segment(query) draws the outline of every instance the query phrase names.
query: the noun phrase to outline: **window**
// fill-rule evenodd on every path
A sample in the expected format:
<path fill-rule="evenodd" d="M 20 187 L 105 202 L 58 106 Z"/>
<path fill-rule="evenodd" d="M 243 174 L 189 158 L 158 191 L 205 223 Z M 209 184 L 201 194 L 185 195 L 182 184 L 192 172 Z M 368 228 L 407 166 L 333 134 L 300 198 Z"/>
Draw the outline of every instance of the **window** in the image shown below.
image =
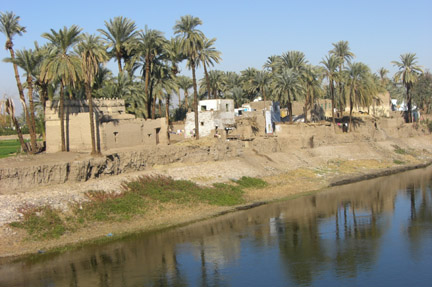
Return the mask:
<path fill-rule="evenodd" d="M 204 126 L 204 122 L 199 123 L 202 125 L 200 126 Z"/>
<path fill-rule="evenodd" d="M 229 110 L 229 104 L 226 104 L 226 112 L 230 111 Z"/>
<path fill-rule="evenodd" d="M 201 106 L 201 111 L 206 111 L 207 109 L 208 108 L 204 105 Z"/>

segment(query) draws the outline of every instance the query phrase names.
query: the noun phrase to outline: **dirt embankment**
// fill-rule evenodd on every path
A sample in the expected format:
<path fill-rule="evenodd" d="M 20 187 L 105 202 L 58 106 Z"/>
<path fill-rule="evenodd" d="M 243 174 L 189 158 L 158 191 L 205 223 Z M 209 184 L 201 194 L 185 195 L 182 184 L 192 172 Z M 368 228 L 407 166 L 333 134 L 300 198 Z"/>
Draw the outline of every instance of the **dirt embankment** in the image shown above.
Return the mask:
<path fill-rule="evenodd" d="M 171 206 L 163 210 L 150 211 L 146 216 L 127 223 L 99 224 L 71 234 L 65 234 L 59 239 L 41 242 L 22 239 L 26 237 L 23 231 L 11 228 L 6 224 L 23 216 L 16 210 L 23 205 L 50 205 L 67 211 L 69 203 L 84 201 L 84 192 L 90 190 L 118 190 L 122 183 L 145 174 L 160 174 L 179 179 L 187 179 L 202 184 L 209 184 L 243 176 L 262 177 L 269 183 L 270 187 L 264 190 L 247 190 L 245 196 L 248 204 L 284 198 L 294 194 L 316 190 L 331 185 L 396 172 L 405 168 L 414 168 L 429 164 L 432 159 L 432 136 L 424 130 L 415 128 L 411 125 L 393 125 L 383 124 L 376 127 L 372 124 L 357 127 L 355 132 L 346 134 L 327 126 L 301 125 L 294 128 L 286 125 L 287 132 L 286 136 L 258 138 L 252 141 L 224 141 L 220 139 L 205 139 L 152 148 L 139 148 L 115 151 L 98 158 L 92 158 L 87 155 L 70 153 L 17 157 L 0 160 L 0 256 L 37 252 L 37 250 L 81 242 L 111 233 L 119 234 L 179 224 L 209 217 L 234 209 L 207 205 L 182 207 Z"/>

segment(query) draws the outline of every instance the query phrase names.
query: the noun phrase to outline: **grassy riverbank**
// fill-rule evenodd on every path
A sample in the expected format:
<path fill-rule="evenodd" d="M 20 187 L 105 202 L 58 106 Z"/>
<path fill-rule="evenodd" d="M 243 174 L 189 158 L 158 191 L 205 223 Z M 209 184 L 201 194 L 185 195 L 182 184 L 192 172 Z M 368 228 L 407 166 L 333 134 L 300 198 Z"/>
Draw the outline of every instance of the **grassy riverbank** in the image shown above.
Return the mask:
<path fill-rule="evenodd" d="M 19 211 L 23 215 L 21 220 L 10 223 L 11 227 L 19 228 L 27 231 L 27 240 L 41 240 L 58 238 L 67 232 L 71 233 L 89 226 L 97 222 L 110 223 L 126 221 L 140 216 L 144 216 L 150 208 L 162 209 L 165 203 L 188 207 L 198 204 L 205 204 L 217 206 L 232 206 L 245 203 L 244 188 L 262 188 L 267 186 L 266 182 L 261 179 L 248 177 L 244 177 L 230 184 L 222 183 L 215 184 L 211 187 L 200 186 L 190 181 L 184 180 L 174 180 L 168 177 L 160 176 L 144 176 L 136 180 L 124 184 L 122 190 L 117 192 L 93 191 L 86 192 L 87 201 L 72 205 L 67 213 L 49 206 L 22 206 Z"/>

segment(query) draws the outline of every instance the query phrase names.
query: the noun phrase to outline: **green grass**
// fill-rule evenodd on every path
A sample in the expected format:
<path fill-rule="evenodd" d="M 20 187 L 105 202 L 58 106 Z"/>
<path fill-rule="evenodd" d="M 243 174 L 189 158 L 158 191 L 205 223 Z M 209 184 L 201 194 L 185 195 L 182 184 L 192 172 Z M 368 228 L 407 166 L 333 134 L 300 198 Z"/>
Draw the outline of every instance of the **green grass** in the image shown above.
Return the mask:
<path fill-rule="evenodd" d="M 4 141 L 0 141 L 0 158 L 4 158 L 20 152 L 20 145 L 19 140 L 2 140 Z"/>
<path fill-rule="evenodd" d="M 392 146 L 394 147 L 394 149 L 395 153 L 403 155 L 408 153 L 406 150 L 402 148 L 397 145 Z"/>
<path fill-rule="evenodd" d="M 124 183 L 121 191 L 117 193 L 109 193 L 102 191 L 89 191 L 85 194 L 88 200 L 72 207 L 73 215 L 67 216 L 58 210 L 47 207 L 35 207 L 24 206 L 18 211 L 24 215 L 20 221 L 13 222 L 9 226 L 25 229 L 28 233 L 29 239 L 34 240 L 57 238 L 67 231 L 71 232 L 94 222 L 118 222 L 131 219 L 135 216 L 144 215 L 149 208 L 164 203 L 172 203 L 182 205 L 192 205 L 198 203 L 206 203 L 211 205 L 224 206 L 238 205 L 245 202 L 243 187 L 263 187 L 267 185 L 264 181 L 252 178 L 244 177 L 235 184 L 216 183 L 211 187 L 200 186 L 190 181 L 182 180 L 174 180 L 168 177 L 158 176 L 145 176 L 133 181 Z"/>
<path fill-rule="evenodd" d="M 405 164 L 405 162 L 400 160 L 394 159 L 393 163 L 394 162 L 396 164 L 400 165 L 401 164 Z"/>
<path fill-rule="evenodd" d="M 21 228 L 27 230 L 30 238 L 35 240 L 57 238 L 61 236 L 67 230 L 66 225 L 64 221 L 61 217 L 61 213 L 57 210 L 53 209 L 49 207 L 41 207 L 37 208 L 27 207 L 23 209 L 22 208 L 21 212 L 24 216 L 23 220 L 16 222 L 12 222 L 10 225 L 13 227 Z"/>
<path fill-rule="evenodd" d="M 241 179 L 233 181 L 236 183 L 240 186 L 244 188 L 262 188 L 267 186 L 268 184 L 264 180 L 257 178 L 243 176 Z"/>

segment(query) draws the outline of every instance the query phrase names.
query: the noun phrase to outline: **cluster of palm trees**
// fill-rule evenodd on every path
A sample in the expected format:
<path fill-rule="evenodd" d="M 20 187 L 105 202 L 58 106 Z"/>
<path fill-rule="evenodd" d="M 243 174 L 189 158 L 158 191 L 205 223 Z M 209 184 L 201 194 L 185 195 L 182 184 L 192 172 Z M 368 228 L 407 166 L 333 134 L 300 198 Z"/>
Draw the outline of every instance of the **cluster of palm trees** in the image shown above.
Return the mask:
<path fill-rule="evenodd" d="M 75 25 L 41 34 L 48 42 L 41 47 L 36 43 L 34 49 L 25 49 L 14 51 L 13 38 L 21 35 L 27 31 L 19 22 L 20 18 L 12 12 L 0 13 L 0 31 L 7 37 L 5 46 L 11 57 L 4 60 L 13 64 L 19 95 L 24 108 L 25 118 L 31 137 L 29 152 L 37 152 L 36 137 L 35 110 L 39 104 L 43 113 L 47 100 L 58 99 L 61 131 L 62 150 L 65 152 L 64 99 L 87 99 L 89 107 L 92 149 L 92 154 L 97 154 L 95 139 L 92 97 L 124 98 L 127 111 L 145 119 L 165 116 L 169 125 L 171 95 L 178 94 L 179 109 L 196 111 L 199 98 L 232 98 L 237 107 L 258 97 L 278 101 L 288 109 L 289 121 L 293 120 L 292 101 L 303 100 L 305 121 L 319 97 L 332 99 L 333 124 L 336 118 L 334 110 L 343 111 L 349 106 L 351 122 L 353 106 L 368 107 L 378 99 L 377 94 L 386 88 L 388 71 L 382 68 L 378 74 L 373 74 L 367 65 L 351 61 L 354 57 L 347 41 L 336 42 L 318 66 L 310 64 L 302 51 L 292 51 L 268 57 L 261 70 L 248 68 L 238 73 L 208 69 L 221 61 L 221 53 L 215 49 L 215 38 L 208 39 L 198 27 L 203 23 L 198 17 L 187 15 L 180 18 L 173 27 L 174 37 L 167 40 L 161 31 L 147 28 L 140 30 L 132 20 L 121 16 L 105 21 L 105 28 L 97 30 L 101 35 L 82 34 L 82 29 Z M 411 109 L 411 90 L 422 70 L 417 64 L 415 54 L 403 54 L 400 62 L 393 62 L 399 69 L 393 79 L 405 86 L 408 109 Z M 118 64 L 118 75 L 114 76 L 103 64 L 112 59 Z M 192 71 L 192 78 L 180 75 L 179 64 L 185 60 L 187 69 Z M 199 139 L 198 113 L 195 113 L 195 138 Z M 205 76 L 197 82 L 196 71 L 201 65 Z M 26 81 L 22 85 L 17 67 L 25 71 Z M 193 99 L 189 99 L 189 93 L 192 88 Z M 185 97 L 182 101 L 180 89 Z M 162 102 L 166 113 L 162 113 Z M 23 90 L 27 89 L 27 99 Z"/>
<path fill-rule="evenodd" d="M 75 25 L 41 34 L 48 42 L 43 46 L 35 45 L 35 49 L 23 49 L 15 52 L 13 46 L 13 38 L 27 31 L 19 22 L 20 18 L 12 12 L 0 13 L 0 30 L 6 37 L 6 47 L 10 52 L 11 57 L 4 60 L 13 64 L 21 102 L 24 108 L 26 123 L 29 128 L 31 139 L 30 152 L 36 152 L 35 102 L 34 97 L 38 97 L 43 112 L 47 100 L 56 97 L 59 101 L 61 144 L 62 151 L 66 151 L 64 120 L 65 116 L 64 105 L 65 97 L 72 99 L 87 98 L 89 107 L 92 149 L 92 154 L 97 154 L 95 139 L 92 97 L 125 98 L 127 111 L 145 118 L 156 118 L 156 104 L 159 99 L 159 116 L 161 116 L 161 102 L 165 100 L 165 116 L 169 119 L 170 96 L 177 91 L 178 97 L 182 79 L 176 79 L 179 72 L 178 63 L 187 59 L 187 67 L 192 70 L 194 93 L 194 110 L 198 105 L 195 71 L 202 64 L 208 78 L 207 68 L 220 61 L 220 52 L 214 48 L 215 39 L 209 39 L 196 27 L 202 24 L 199 18 L 188 15 L 181 17 L 174 27 L 175 38 L 167 40 L 160 31 L 146 28 L 140 31 L 133 21 L 124 17 L 117 17 L 105 22 L 105 29 L 99 29 L 100 35 L 83 34 L 81 28 Z M 114 77 L 103 65 L 112 58 L 118 63 L 118 76 Z M 24 70 L 26 77 L 25 86 L 21 83 L 18 67 Z M 27 100 L 24 94 L 24 87 L 28 91 Z"/>

